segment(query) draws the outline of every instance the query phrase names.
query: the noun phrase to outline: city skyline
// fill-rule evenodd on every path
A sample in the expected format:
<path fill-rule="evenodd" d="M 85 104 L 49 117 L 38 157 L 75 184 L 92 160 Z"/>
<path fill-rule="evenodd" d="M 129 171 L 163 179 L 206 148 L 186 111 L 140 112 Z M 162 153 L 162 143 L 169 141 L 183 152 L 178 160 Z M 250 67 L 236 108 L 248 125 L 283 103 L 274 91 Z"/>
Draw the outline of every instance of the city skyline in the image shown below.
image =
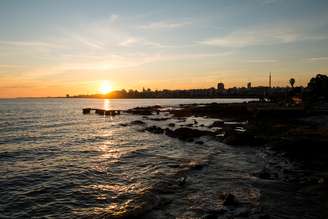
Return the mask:
<path fill-rule="evenodd" d="M 108 81 L 111 90 L 149 88 L 153 90 L 174 89 L 209 88 L 221 81 L 228 87 L 243 87 L 250 81 L 253 86 L 268 85 L 268 73 L 272 72 L 272 86 L 286 87 L 290 78 L 296 78 L 296 86 L 306 86 L 308 81 L 317 74 L 328 72 L 328 17 L 326 10 L 328 3 L 322 0 L 313 1 L 279 0 L 217 1 L 91 1 L 44 1 L 34 0 L 29 2 L 11 1 L 3 0 L 0 4 L 0 98 L 16 97 L 59 96 L 97 93 L 103 86 L 104 81 Z"/>

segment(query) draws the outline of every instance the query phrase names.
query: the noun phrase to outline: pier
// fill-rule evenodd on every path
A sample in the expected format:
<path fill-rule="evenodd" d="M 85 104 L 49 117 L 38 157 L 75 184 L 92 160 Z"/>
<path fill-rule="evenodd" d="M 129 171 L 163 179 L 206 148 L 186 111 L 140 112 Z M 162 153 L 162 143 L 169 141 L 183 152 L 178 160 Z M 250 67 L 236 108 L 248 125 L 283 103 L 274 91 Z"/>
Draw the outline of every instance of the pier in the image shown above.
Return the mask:
<path fill-rule="evenodd" d="M 105 115 L 112 116 L 119 115 L 121 114 L 121 110 L 108 110 L 93 108 L 83 108 L 82 111 L 83 114 L 90 114 L 93 110 L 95 113 L 96 114 L 101 115 Z"/>

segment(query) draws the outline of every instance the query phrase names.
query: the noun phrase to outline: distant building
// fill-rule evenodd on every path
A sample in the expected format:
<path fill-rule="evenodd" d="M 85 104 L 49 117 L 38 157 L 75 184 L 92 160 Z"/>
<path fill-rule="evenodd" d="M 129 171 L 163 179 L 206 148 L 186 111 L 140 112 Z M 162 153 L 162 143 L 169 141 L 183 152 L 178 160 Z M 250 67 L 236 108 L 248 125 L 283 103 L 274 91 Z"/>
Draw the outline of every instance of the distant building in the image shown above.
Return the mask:
<path fill-rule="evenodd" d="M 217 89 L 220 93 L 221 92 L 225 90 L 224 85 L 224 83 L 221 83 L 221 82 L 217 84 Z"/>

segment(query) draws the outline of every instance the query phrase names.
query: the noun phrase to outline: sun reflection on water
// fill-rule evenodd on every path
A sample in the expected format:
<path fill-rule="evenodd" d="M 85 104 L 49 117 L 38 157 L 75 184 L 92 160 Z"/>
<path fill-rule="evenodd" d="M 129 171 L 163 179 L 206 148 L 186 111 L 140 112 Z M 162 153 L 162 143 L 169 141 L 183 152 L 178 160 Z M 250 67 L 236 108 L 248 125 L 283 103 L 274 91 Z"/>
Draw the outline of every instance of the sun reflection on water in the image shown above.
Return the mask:
<path fill-rule="evenodd" d="M 103 106 L 104 110 L 110 110 L 111 108 L 111 106 L 110 99 L 104 99 L 104 101 Z"/>

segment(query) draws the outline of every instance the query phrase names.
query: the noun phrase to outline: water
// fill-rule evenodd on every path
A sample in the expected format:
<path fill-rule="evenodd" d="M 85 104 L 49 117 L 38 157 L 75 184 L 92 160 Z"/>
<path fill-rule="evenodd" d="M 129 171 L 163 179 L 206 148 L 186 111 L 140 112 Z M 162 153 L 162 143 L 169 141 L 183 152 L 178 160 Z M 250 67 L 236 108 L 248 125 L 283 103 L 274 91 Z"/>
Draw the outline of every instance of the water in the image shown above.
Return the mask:
<path fill-rule="evenodd" d="M 124 115 L 113 117 L 103 117 L 95 115 L 82 115 L 81 108 L 88 107 L 115 109 L 126 109 L 138 106 L 145 106 L 158 104 L 172 106 L 183 103 L 240 102 L 246 100 L 234 99 L 204 99 L 108 100 L 84 99 L 18 99 L 16 100 L 0 100 L 0 218 L 24 218 L 37 217 L 54 218 L 109 217 L 133 215 L 142 212 L 148 212 L 144 218 L 196 218 L 219 208 L 219 194 L 223 192 L 233 193 L 252 213 L 259 211 L 260 205 L 267 206 L 267 212 L 274 212 L 277 217 L 295 218 L 306 211 L 310 218 L 317 218 L 305 208 L 305 195 L 298 191 L 297 200 L 285 200 L 295 192 L 289 183 L 280 184 L 280 181 L 264 181 L 251 174 L 262 168 L 271 157 L 267 154 L 251 148 L 234 148 L 210 139 L 203 138 L 204 144 L 187 143 L 166 136 L 143 132 L 139 126 L 121 126 L 137 119 L 143 119 L 142 116 Z M 280 201 L 276 209 L 277 202 L 261 198 L 277 194 Z M 171 120 L 161 122 L 149 121 L 149 124 L 164 125 L 169 122 L 177 122 Z M 289 167 L 289 163 L 279 159 L 281 166 Z M 210 123 L 206 118 L 197 118 L 201 122 Z M 179 182 L 186 180 L 185 185 L 179 187 Z M 293 206 L 296 211 L 287 211 Z M 237 208 L 233 212 L 242 211 Z"/>

